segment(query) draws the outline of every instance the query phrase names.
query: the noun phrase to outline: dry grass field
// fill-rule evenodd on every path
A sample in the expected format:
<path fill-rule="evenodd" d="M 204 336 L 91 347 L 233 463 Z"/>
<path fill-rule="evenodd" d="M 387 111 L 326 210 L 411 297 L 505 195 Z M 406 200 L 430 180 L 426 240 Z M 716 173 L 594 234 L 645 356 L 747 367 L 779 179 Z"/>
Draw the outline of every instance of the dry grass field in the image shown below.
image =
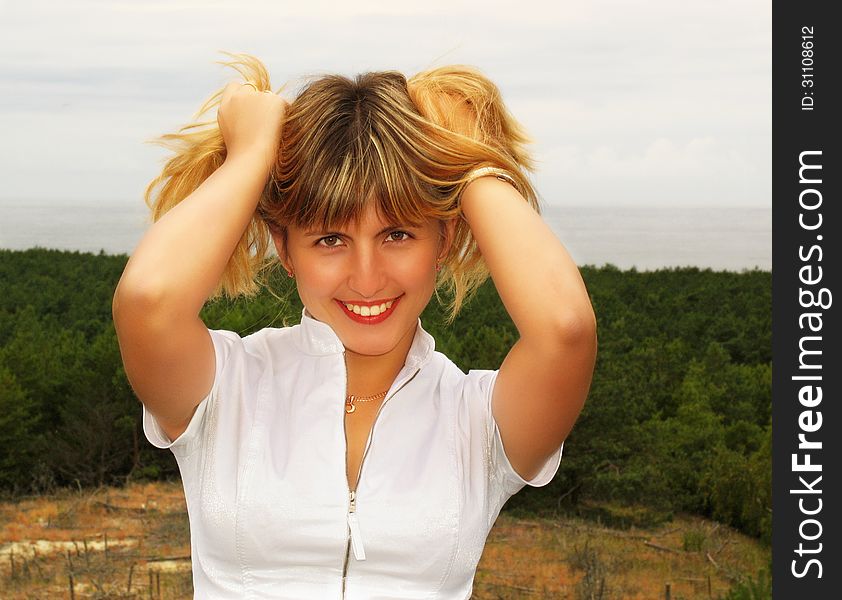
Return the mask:
<path fill-rule="evenodd" d="M 79 492 L 65 492 L 54 496 L 0 503 L 0 597 L 4 599 L 99 598 L 175 599 L 192 597 L 188 522 L 181 483 L 152 483 Z M 654 529 L 614 530 L 576 519 L 557 521 L 514 518 L 502 513 L 490 535 L 474 584 L 474 600 L 521 599 L 662 599 L 669 584 L 671 600 L 721 597 L 738 578 L 755 574 L 768 562 L 769 550 L 724 526 L 697 518 L 681 517 Z"/>

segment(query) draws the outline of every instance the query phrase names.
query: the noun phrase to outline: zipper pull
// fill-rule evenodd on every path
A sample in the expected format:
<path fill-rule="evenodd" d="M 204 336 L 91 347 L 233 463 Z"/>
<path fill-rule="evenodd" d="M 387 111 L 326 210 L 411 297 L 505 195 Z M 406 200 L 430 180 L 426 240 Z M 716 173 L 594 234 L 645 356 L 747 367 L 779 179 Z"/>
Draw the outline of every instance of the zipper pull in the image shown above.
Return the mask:
<path fill-rule="evenodd" d="M 350 536 L 355 558 L 360 561 L 366 560 L 365 552 L 358 520 L 356 513 L 356 506 L 355 491 L 350 491 L 350 505 L 348 515 L 348 521 L 350 529 Z"/>

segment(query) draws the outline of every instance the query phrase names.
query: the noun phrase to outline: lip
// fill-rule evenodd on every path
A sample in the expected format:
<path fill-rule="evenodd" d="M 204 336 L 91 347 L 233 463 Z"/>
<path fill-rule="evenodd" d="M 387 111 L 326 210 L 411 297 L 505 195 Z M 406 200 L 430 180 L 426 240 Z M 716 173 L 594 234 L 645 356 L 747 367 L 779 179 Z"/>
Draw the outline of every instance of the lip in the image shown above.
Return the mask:
<path fill-rule="evenodd" d="M 363 302 L 355 301 L 350 303 L 362 306 L 371 306 L 383 304 L 385 302 L 392 301 L 392 306 L 382 313 L 375 316 L 362 316 L 348 310 L 345 305 L 341 300 L 335 299 L 336 302 L 340 307 L 344 314 L 354 321 L 362 324 L 373 325 L 380 323 L 384 321 L 391 316 L 403 295 L 396 298 L 372 302 Z"/>

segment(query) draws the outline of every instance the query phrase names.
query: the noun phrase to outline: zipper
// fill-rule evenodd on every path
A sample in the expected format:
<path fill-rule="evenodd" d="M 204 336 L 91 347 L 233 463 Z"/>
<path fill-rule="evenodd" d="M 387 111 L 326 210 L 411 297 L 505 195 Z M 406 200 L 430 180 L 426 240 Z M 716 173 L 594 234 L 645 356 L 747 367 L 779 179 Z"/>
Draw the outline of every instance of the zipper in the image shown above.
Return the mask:
<path fill-rule="evenodd" d="M 348 516 L 348 521 L 350 533 L 350 538 L 356 560 L 365 560 L 365 553 L 356 513 L 356 490 L 350 490 L 350 500 Z"/>
<path fill-rule="evenodd" d="M 378 408 L 369 433 L 364 451 L 358 470 L 355 487 L 353 491 L 348 484 L 349 496 L 349 506 L 347 516 L 347 532 L 346 549 L 342 577 L 342 594 L 341 598 L 345 598 L 346 582 L 350 552 L 352 546 L 356 560 L 366 560 L 365 552 L 356 512 L 356 488 L 359 484 L 362 469 L 372 441 L 375 426 L 381 412 L 387 401 L 396 394 L 415 378 L 420 371 L 420 367 L 417 367 L 411 376 L 406 379 L 394 392 L 386 397 Z M 347 432 L 343 421 L 343 431 L 345 435 L 346 448 L 345 463 L 347 465 Z"/>

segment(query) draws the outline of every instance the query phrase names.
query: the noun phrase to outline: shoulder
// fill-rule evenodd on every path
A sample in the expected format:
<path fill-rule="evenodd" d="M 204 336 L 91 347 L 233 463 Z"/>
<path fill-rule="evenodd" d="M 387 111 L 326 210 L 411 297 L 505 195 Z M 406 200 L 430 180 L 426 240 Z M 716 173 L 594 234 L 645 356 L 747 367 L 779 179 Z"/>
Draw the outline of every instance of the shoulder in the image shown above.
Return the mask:
<path fill-rule="evenodd" d="M 271 351 L 278 348 L 295 347 L 293 332 L 297 326 L 291 326 L 282 328 L 270 327 L 265 327 L 241 338 L 244 346 L 247 351 L 258 353 Z"/>
<path fill-rule="evenodd" d="M 430 356 L 429 360 L 424 364 L 421 371 L 425 377 L 438 379 L 445 385 L 456 385 L 465 377 L 465 373 L 460 370 L 458 366 L 454 363 L 445 355 L 438 351 L 433 351 Z"/>
<path fill-rule="evenodd" d="M 470 370 L 466 373 L 461 369 L 448 357 L 441 352 L 435 351 L 426 367 L 429 376 L 438 379 L 442 392 L 452 396 L 461 401 L 482 398 L 489 394 L 497 374 L 498 370 L 486 370 L 480 369 Z"/>
<path fill-rule="evenodd" d="M 249 362 L 259 362 L 270 361 L 280 356 L 288 356 L 297 349 L 294 339 L 293 332 L 294 327 L 285 327 L 281 328 L 267 327 L 244 336 L 234 331 L 222 329 L 208 329 L 218 358 L 224 363 L 233 359 Z"/>

